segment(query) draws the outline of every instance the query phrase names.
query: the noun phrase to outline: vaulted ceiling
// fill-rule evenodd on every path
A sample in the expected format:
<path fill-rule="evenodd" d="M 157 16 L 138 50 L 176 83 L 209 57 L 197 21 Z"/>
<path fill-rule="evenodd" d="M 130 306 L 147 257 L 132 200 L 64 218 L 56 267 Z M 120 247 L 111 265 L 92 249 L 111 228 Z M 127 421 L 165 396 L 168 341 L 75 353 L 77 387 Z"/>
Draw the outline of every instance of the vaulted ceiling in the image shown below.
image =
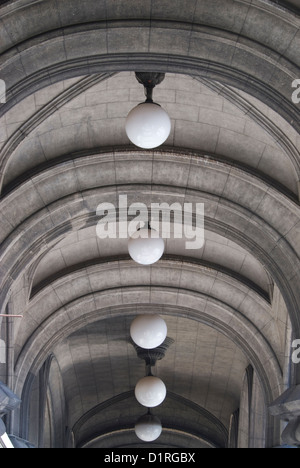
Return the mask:
<path fill-rule="evenodd" d="M 269 404 L 283 392 L 287 373 L 286 338 L 292 324 L 295 335 L 300 328 L 299 252 L 300 246 L 299 176 L 300 172 L 299 107 L 291 101 L 293 79 L 299 78 L 300 22 L 296 2 L 266 2 L 262 0 L 185 0 L 39 1 L 19 0 L 4 2 L 0 10 L 0 76 L 7 84 L 7 103 L 0 105 L 0 136 L 1 296 L 2 312 L 23 313 L 24 319 L 14 321 L 13 350 L 9 372 L 11 385 L 24 401 L 26 415 L 32 406 L 30 394 L 48 361 L 48 391 L 57 403 L 45 416 L 44 445 L 61 445 L 65 436 L 49 420 L 63 419 L 62 427 L 68 427 L 78 447 L 139 446 L 132 427 L 143 411 L 133 397 L 134 386 L 146 369 L 130 343 L 129 330 L 132 318 L 141 313 L 160 313 L 168 324 L 168 336 L 176 340 L 155 369 L 168 388 L 168 399 L 157 411 L 165 428 L 159 446 L 224 447 L 227 443 L 231 415 L 239 408 L 245 370 L 251 364 L 257 373 L 265 400 Z M 164 258 L 151 267 L 138 266 L 128 256 L 127 239 L 98 239 L 96 207 L 105 200 L 116 205 L 120 194 L 127 194 L 129 202 L 205 203 L 205 244 L 200 250 L 185 250 L 185 239 L 167 239 Z M 173 127 L 168 141 L 155 151 L 141 150 L 131 145 L 124 130 L 127 113 L 143 99 L 143 89 L 135 78 L 134 71 L 166 72 L 165 81 L 154 90 L 154 97 L 169 114 Z M 19 434 L 36 440 L 33 427 L 26 427 L 23 417 L 19 426 Z"/>

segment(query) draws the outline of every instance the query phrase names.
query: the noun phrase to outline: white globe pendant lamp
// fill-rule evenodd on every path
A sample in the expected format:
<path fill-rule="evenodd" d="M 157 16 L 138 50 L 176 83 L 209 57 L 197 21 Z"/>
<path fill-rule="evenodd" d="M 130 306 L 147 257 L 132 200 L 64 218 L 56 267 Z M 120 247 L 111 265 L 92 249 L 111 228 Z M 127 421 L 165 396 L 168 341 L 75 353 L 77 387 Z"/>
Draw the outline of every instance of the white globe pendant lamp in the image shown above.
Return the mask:
<path fill-rule="evenodd" d="M 139 439 L 145 442 L 152 442 L 158 439 L 162 432 L 162 426 L 161 422 L 158 417 L 154 416 L 150 412 L 146 415 L 141 417 L 137 422 L 135 426 L 135 433 Z"/>
<path fill-rule="evenodd" d="M 163 81 L 165 75 L 157 73 L 136 73 L 136 77 L 139 82 L 144 85 L 145 91 L 147 98 L 145 102 L 140 104 L 129 112 L 126 121 L 125 129 L 128 137 L 132 143 L 141 148 L 146 149 L 150 149 L 157 148 L 165 142 L 169 136 L 171 131 L 171 121 L 166 111 L 158 104 L 153 102 L 152 96 L 154 87 Z"/>
<path fill-rule="evenodd" d="M 158 315 L 140 315 L 132 322 L 130 331 L 131 337 L 135 344 L 140 347 L 144 349 L 154 349 L 160 346 L 165 340 L 167 336 L 167 326 L 165 321 Z"/>
<path fill-rule="evenodd" d="M 150 265 L 156 263 L 162 256 L 164 252 L 165 246 L 164 240 L 153 236 L 154 231 L 148 227 L 141 229 L 134 234 L 129 240 L 128 245 L 128 250 L 131 257 L 136 263 L 143 265 Z"/>
<path fill-rule="evenodd" d="M 126 133 L 131 142 L 137 146 L 144 149 L 153 149 L 159 147 L 166 141 L 170 134 L 171 128 L 171 121 L 166 111 L 157 104 L 148 102 L 141 104 L 131 110 L 127 117 L 126 124 Z"/>
<path fill-rule="evenodd" d="M 153 408 L 158 406 L 162 404 L 166 397 L 167 392 L 166 387 L 162 380 L 157 377 L 151 376 L 147 376 L 139 381 L 136 386 L 135 391 L 135 396 L 138 402 L 143 406 L 149 408 Z"/>

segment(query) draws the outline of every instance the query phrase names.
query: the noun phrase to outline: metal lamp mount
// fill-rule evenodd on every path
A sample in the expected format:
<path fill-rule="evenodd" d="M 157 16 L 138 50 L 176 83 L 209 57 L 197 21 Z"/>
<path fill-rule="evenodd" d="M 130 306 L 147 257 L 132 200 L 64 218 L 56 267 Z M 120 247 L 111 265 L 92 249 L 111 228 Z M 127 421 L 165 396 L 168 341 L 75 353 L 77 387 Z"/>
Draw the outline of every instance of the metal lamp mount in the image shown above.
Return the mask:
<path fill-rule="evenodd" d="M 145 93 L 146 99 L 146 103 L 153 103 L 153 91 L 155 87 L 156 86 L 160 84 L 165 78 L 165 74 L 163 73 L 140 72 L 136 72 L 135 75 L 138 82 L 144 86 Z"/>
<path fill-rule="evenodd" d="M 155 366 L 157 361 L 162 360 L 165 356 L 167 351 L 170 347 L 175 341 L 171 338 L 167 337 L 163 344 L 154 349 L 150 350 L 148 350 L 144 349 L 138 346 L 131 340 L 131 342 L 135 349 L 137 353 L 138 358 L 145 361 L 146 367 L 150 368 Z"/>

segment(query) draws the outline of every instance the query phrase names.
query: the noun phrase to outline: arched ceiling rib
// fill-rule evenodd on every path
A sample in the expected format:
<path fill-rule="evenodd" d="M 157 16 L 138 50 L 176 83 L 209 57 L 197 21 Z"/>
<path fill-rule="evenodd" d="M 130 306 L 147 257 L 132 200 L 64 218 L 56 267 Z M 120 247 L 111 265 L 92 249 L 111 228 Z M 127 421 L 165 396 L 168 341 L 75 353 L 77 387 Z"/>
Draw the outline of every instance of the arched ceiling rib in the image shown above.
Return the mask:
<path fill-rule="evenodd" d="M 138 85 L 133 74 L 122 73 L 114 77 L 104 74 L 94 78 L 85 78 L 68 87 L 53 100 L 41 107 L 44 92 L 40 92 L 25 101 L 12 112 L 8 112 L 4 129 L 10 138 L 0 151 L 2 182 L 4 191 L 9 189 L 9 183 L 17 183 L 18 177 L 22 178 L 22 174 L 31 175 L 33 170 L 57 159 L 76 152 L 96 147 L 114 147 L 129 144 L 124 128 L 125 118 L 131 108 L 143 100 L 143 88 Z M 287 191 L 298 195 L 297 182 L 300 174 L 299 154 L 295 146 L 296 136 L 291 133 L 291 139 L 286 135 L 259 110 L 240 96 L 236 90 L 230 90 L 215 83 L 213 92 L 189 77 L 168 75 L 165 81 L 155 92 L 155 97 L 167 110 L 172 120 L 172 131 L 167 144 L 176 148 L 188 148 L 207 152 L 248 167 L 275 180 L 280 190 L 280 184 L 286 187 Z M 20 126 L 20 115 L 29 117 L 27 122 Z M 57 93 L 62 88 L 57 85 Z M 266 128 L 261 128 L 264 121 Z M 220 96 L 221 91 L 226 97 Z"/>
<path fill-rule="evenodd" d="M 55 355 L 62 364 L 62 376 L 66 372 L 73 375 L 66 390 L 68 399 L 72 400 L 72 418 L 74 435 L 79 440 L 86 440 L 84 434 L 91 433 L 100 421 L 108 417 L 104 425 L 111 428 L 114 423 L 114 416 L 110 414 L 114 405 L 119 404 L 123 407 L 122 400 L 130 398 L 130 405 L 125 403 L 133 420 L 144 412 L 136 402 L 132 401 L 132 388 L 144 370 L 144 363 L 138 359 L 133 347 L 128 341 L 128 327 L 131 317 L 120 317 L 110 320 L 101 321 L 91 325 L 72 335 L 55 349 Z M 201 324 L 192 324 L 188 319 L 166 316 L 170 336 L 174 336 L 175 342 L 168 351 L 164 360 L 158 363 L 156 372 L 165 378 L 168 385 L 168 400 L 160 413 L 171 423 L 174 413 L 172 409 L 172 401 L 176 400 L 179 405 L 185 406 L 185 410 L 193 415 L 193 429 L 197 434 L 195 423 L 195 412 L 202 415 L 202 425 L 205 418 L 209 423 L 207 429 L 218 425 L 218 438 L 226 433 L 227 420 L 230 407 L 234 407 L 239 397 L 239 373 L 243 374 L 247 360 L 229 340 Z M 90 366 L 85 367 L 86 377 L 82 378 L 84 356 L 78 344 L 87 339 L 90 357 Z M 213 371 L 224 361 L 224 352 L 231 356 L 226 365 L 227 383 L 223 385 L 221 376 Z M 192 333 L 189 344 L 179 332 L 183 329 Z M 67 360 L 63 361 L 62 356 L 66 358 L 70 353 L 72 357 L 73 367 L 67 366 Z M 213 406 L 213 395 L 219 394 L 217 408 Z M 206 344 L 199 339 L 203 332 L 207 332 Z M 173 375 L 169 369 L 176 360 L 176 369 Z M 122 359 L 123 369 L 118 376 L 118 368 Z M 104 385 L 110 373 L 112 368 L 112 379 Z M 197 376 L 199 368 L 203 369 L 202 377 Z M 205 366 L 204 354 L 206 359 L 213 364 Z M 214 349 L 215 344 L 220 352 L 215 356 Z M 111 334 L 111 340 L 107 340 L 107 333 Z M 123 421 L 119 421 L 121 426 L 126 420 L 123 415 Z M 236 363 L 239 371 L 233 371 Z M 183 419 L 182 428 L 187 423 Z M 95 373 L 97 380 L 91 378 Z M 208 408 L 201 410 L 198 406 Z M 187 350 L 183 353 L 183 346 Z M 181 370 L 185 367 L 185 373 Z M 87 398 L 82 397 L 89 394 Z M 83 414 L 82 418 L 77 417 Z"/>
<path fill-rule="evenodd" d="M 69 235 L 42 258 L 37 261 L 38 266 L 34 274 L 32 295 L 36 294 L 50 280 L 62 276 L 69 271 L 75 270 L 80 265 L 84 266 L 89 264 L 105 262 L 109 259 L 128 258 L 127 243 L 126 238 L 122 241 L 109 239 L 101 240 L 95 237 L 94 226 Z M 202 249 L 190 252 L 190 257 L 188 258 L 185 248 L 186 238 L 180 240 L 165 239 L 166 245 L 165 255 L 171 258 L 182 257 L 199 264 L 222 271 L 226 271 L 230 274 L 239 277 L 242 281 L 251 283 L 265 298 L 269 296 L 269 279 L 265 270 L 256 259 L 236 244 L 219 235 L 205 230 L 205 242 Z"/>
<path fill-rule="evenodd" d="M 21 121 L 19 112 L 14 107 L 14 112 L 7 114 L 5 118 L 6 124 L 2 131 L 6 136 L 6 144 L 2 146 L 0 154 L 1 160 L 0 174 L 2 174 L 1 181 L 1 187 L 5 173 L 5 169 L 15 149 L 38 127 L 46 120 L 50 118 L 54 114 L 62 107 L 67 104 L 88 89 L 96 84 L 101 82 L 111 76 L 110 74 L 102 74 L 83 78 L 74 84 L 70 84 L 70 82 L 64 82 L 37 93 L 28 102 L 22 104 L 23 111 Z M 24 163 L 21 158 L 17 164 L 22 167 Z M 25 170 L 31 168 L 25 165 Z M 50 88 L 55 88 L 51 93 Z M 23 159 L 24 161 L 24 150 L 23 152 Z M 17 123 L 21 123 L 20 127 Z M 27 117 L 24 123 L 25 116 Z M 37 165 L 37 161 L 34 163 Z"/>
<path fill-rule="evenodd" d="M 177 431 L 182 433 L 186 433 L 186 437 L 202 439 L 202 443 L 210 444 L 214 447 L 225 447 L 228 436 L 228 432 L 225 426 L 211 413 L 190 400 L 168 391 L 168 401 L 160 409 L 160 417 L 164 419 L 164 425 L 166 429 Z M 95 433 L 99 442 L 99 438 L 106 447 L 110 442 L 107 437 L 107 433 L 120 434 L 126 428 L 131 429 L 136 419 L 140 414 L 140 408 L 136 408 L 136 403 L 134 400 L 133 391 L 123 393 L 96 406 L 86 413 L 76 424 L 73 428 L 74 437 L 80 446 L 86 446 L 88 440 L 88 446 Z M 184 422 L 177 417 L 172 410 L 174 404 L 188 414 L 189 425 L 188 429 L 184 427 Z M 118 421 L 119 426 L 115 426 L 115 421 L 109 419 L 112 406 L 119 409 L 119 411 L 123 416 L 123 429 L 122 426 L 122 421 Z M 103 432 L 101 437 L 97 429 L 101 425 Z M 131 419 L 131 428 L 128 424 L 128 419 Z M 160 445 L 164 441 L 160 439 Z"/>
<path fill-rule="evenodd" d="M 62 207 L 57 212 L 58 207 L 57 203 L 53 203 L 53 215 L 49 217 L 49 207 L 47 210 L 43 209 L 43 204 L 41 207 L 42 210 L 38 216 L 43 215 L 39 222 L 42 222 L 41 227 L 45 225 L 46 220 L 47 217 L 52 226 L 53 226 L 54 219 L 53 216 L 56 216 L 57 222 L 60 218 L 61 227 L 55 222 L 56 227 L 55 227 L 53 232 L 57 231 L 57 234 L 61 236 L 66 234 L 66 228 L 70 233 L 70 229 L 75 228 L 74 220 L 71 225 L 70 222 L 66 222 L 65 215 L 67 206 L 66 202 L 67 198 L 64 198 L 64 207 Z M 201 198 L 198 198 L 197 201 L 202 201 L 206 200 L 206 217 L 207 215 L 206 224 L 209 230 L 209 218 L 213 215 L 212 222 L 214 217 L 218 225 L 218 219 L 219 221 L 223 218 L 221 214 L 223 209 L 223 216 L 226 217 L 225 212 L 230 213 L 230 206 L 225 200 L 221 203 L 219 199 L 216 205 L 216 200 L 210 199 L 211 197 L 205 196 L 204 199 L 202 194 Z M 25 267 L 29 260 L 31 264 L 34 259 L 32 247 L 30 247 L 30 244 L 34 245 L 34 239 L 32 239 L 33 243 L 27 244 L 23 244 L 23 241 L 15 243 L 15 248 L 20 249 L 26 248 L 30 253 L 30 257 L 24 256 L 24 252 L 21 254 L 22 262 Z M 85 197 L 85 205 L 84 212 L 89 205 L 92 212 L 95 208 L 90 205 L 98 206 L 99 200 L 99 194 L 102 192 L 98 191 L 93 193 L 93 192 L 89 193 L 89 197 Z M 32 209 L 33 203 L 33 198 L 30 207 L 27 203 L 29 197 L 23 194 L 21 198 L 18 197 L 19 200 L 18 204 L 19 208 L 19 213 L 23 216 L 27 217 L 26 210 Z M 254 222 L 254 216 L 249 225 L 249 220 L 243 220 L 242 213 L 242 211 L 239 207 L 235 215 L 233 211 L 232 210 L 232 215 L 234 214 L 234 217 L 232 218 L 232 222 L 238 222 L 238 219 L 242 223 L 240 227 L 249 230 L 249 226 Z M 287 234 L 287 239 L 292 235 L 293 229 L 293 225 L 295 230 L 297 230 L 297 225 L 294 225 L 293 217 L 285 211 L 287 218 L 287 223 L 290 223 L 290 229 L 286 223 L 284 226 L 284 230 Z M 75 210 L 74 200 L 77 205 L 77 209 L 79 209 L 79 213 L 83 214 L 82 209 L 83 209 L 81 197 L 79 198 L 72 196 L 69 199 L 70 205 L 70 209 Z M 92 219 L 89 214 L 85 222 L 83 218 L 78 218 L 78 228 L 82 228 L 86 226 L 86 221 L 91 222 L 91 225 L 96 224 L 98 220 L 94 213 Z M 286 277 L 286 279 L 292 282 L 295 275 L 297 275 L 297 265 L 293 262 L 291 256 L 291 263 L 289 267 L 289 272 Z M 35 220 L 31 219 L 30 221 L 28 220 L 25 222 L 24 227 L 27 226 L 25 235 L 30 236 L 30 223 L 32 226 L 33 232 L 35 232 L 38 237 L 37 225 Z M 4 264 L 9 264 L 9 258 L 12 258 L 12 251 L 8 250 L 6 256 L 3 256 L 3 260 Z M 282 224 L 282 217 L 285 213 L 280 211 L 278 213 L 278 226 L 275 227 L 279 229 Z M 129 197 L 129 204 L 132 199 L 135 200 L 136 192 L 134 188 L 134 192 L 128 191 Z M 272 242 L 279 242 L 278 247 L 281 245 L 284 246 L 282 238 L 276 236 Z M 117 205 L 116 192 L 112 190 L 113 199 L 110 197 L 105 199 L 115 200 L 115 202 Z M 155 196 L 155 192 L 150 191 L 149 194 L 151 194 L 153 203 L 157 198 L 157 193 Z M 188 200 L 192 201 L 196 199 L 187 197 L 187 192 L 185 192 L 185 199 L 186 203 Z M 263 237 L 261 232 L 259 237 L 260 246 L 262 246 Z M 274 254 L 271 250 L 271 256 L 275 254 L 280 256 L 280 250 L 275 250 Z M 147 201 L 147 191 L 140 200 Z M 14 195 L 10 202 L 14 203 L 16 199 Z M 24 207 L 20 204 L 22 198 L 25 203 Z M 44 240 L 48 243 L 53 235 L 51 235 L 49 231 L 50 236 L 48 241 L 46 241 L 46 237 Z M 164 198 L 172 203 L 172 194 L 170 199 Z M 15 217 L 15 221 L 18 225 L 20 221 Z M 10 282 L 10 280 L 6 273 L 6 280 Z M 241 218 L 235 218 L 238 212 L 238 211 L 240 212 L 238 216 Z M 252 226 L 252 229 L 256 229 L 255 226 L 255 222 Z M 35 248 L 40 248 L 38 242 Z M 267 240 L 266 236 L 266 245 L 271 239 Z M 268 196 L 269 198 L 271 193 L 269 190 Z M 23 264 L 19 264 L 19 268 L 21 268 Z M 45 252 L 46 243 L 43 249 Z M 60 217 L 64 213 L 63 219 Z M 245 246 L 249 250 L 249 245 Z M 285 278 L 285 277 L 281 277 L 281 281 Z M 177 189 L 177 198 L 179 193 Z M 7 205 L 7 209 L 9 210 L 9 205 Z M 17 251 L 14 251 L 14 255 L 15 255 Z M 288 267 L 287 263 L 284 267 Z M 5 211 L 4 213 L 4 220 L 5 218 Z M 52 240 L 50 242 L 54 245 Z M 4 293 L 5 288 L 4 286 L 3 291 Z M 267 234 L 265 231 L 264 236 Z M 35 200 L 41 200 L 39 198 Z M 103 201 L 102 197 L 100 201 Z M 228 219 L 228 213 L 227 215 L 227 221 Z M 295 243 L 295 248 L 297 248 L 296 245 Z M 20 235 L 18 233 L 17 237 Z M 58 238 L 56 242 L 60 239 Z M 3 247 L 6 245 L 4 243 Z M 7 247 L 10 245 L 8 243 Z M 44 217 L 46 214 L 46 218 Z M 258 222 L 257 218 L 256 222 Z M 252 248 L 254 249 L 254 245 Z M 102 193 L 108 193 L 107 192 Z M 280 205 L 277 206 L 280 207 Z M 90 221 L 87 220 L 90 219 Z M 235 226 L 238 227 L 238 225 Z M 63 229 L 63 231 L 60 230 Z M 292 251 L 291 254 L 292 257 Z"/>
<path fill-rule="evenodd" d="M 3 21 L 10 33 L 5 35 L 3 47 L 11 47 L 29 37 L 35 37 L 25 45 L 19 46 L 18 52 L 3 69 L 4 78 L 9 84 L 8 96 L 18 99 L 27 95 L 29 83 L 33 79 L 38 87 L 49 83 L 49 73 L 52 66 L 52 80 L 59 80 L 80 73 L 83 68 L 90 73 L 97 72 L 99 58 L 103 68 L 112 67 L 117 71 L 119 61 L 122 70 L 127 66 L 134 70 L 156 66 L 150 61 L 154 59 L 158 68 L 171 72 L 179 71 L 164 54 L 167 49 L 170 55 L 185 57 L 187 61 L 184 72 L 192 75 L 196 68 L 212 78 L 214 73 L 243 87 L 248 83 L 250 93 L 256 93 L 271 106 L 276 105 L 278 109 L 292 125 L 298 126 L 297 113 L 290 99 L 290 93 L 284 83 L 292 81 L 297 72 L 297 18 L 274 8 L 266 4 L 230 1 L 230 8 L 221 1 L 211 2 L 194 1 L 171 9 L 166 8 L 166 2 L 145 3 L 139 8 L 130 1 L 120 9 L 116 4 L 112 5 L 92 2 L 90 10 L 87 4 L 65 2 L 57 11 L 57 4 L 49 0 L 46 18 L 44 5 L 38 3 L 25 10 L 21 8 L 16 11 L 12 5 L 13 13 L 10 17 L 10 6 L 2 8 Z M 110 31 L 110 22 L 121 14 L 123 18 L 129 18 L 129 23 L 122 22 L 119 29 L 115 27 Z M 17 14 L 21 15 L 21 25 L 26 17 L 26 13 L 30 15 L 29 28 L 15 27 L 18 23 Z M 25 80 L 11 73 L 11 66 L 32 77 Z M 95 30 L 89 30 L 90 12 L 93 12 L 93 29 L 96 20 L 101 19 Z M 261 50 L 258 54 L 250 41 L 260 42 Z M 206 25 L 216 30 L 217 34 L 210 36 L 211 30 L 207 33 Z M 177 26 L 174 31 L 173 14 L 183 29 Z M 66 21 L 69 25 L 72 17 L 76 27 L 65 28 Z M 202 26 L 204 33 L 199 32 L 196 27 L 197 23 Z M 48 48 L 48 54 L 43 53 L 43 42 Z M 130 37 L 125 37 L 129 25 L 131 32 Z M 44 37 L 40 35 L 45 27 L 48 32 Z M 109 64 L 109 56 L 112 52 L 114 61 Z M 131 54 L 131 64 L 127 59 L 126 54 Z M 235 69 L 237 73 L 234 78 L 230 71 Z M 247 74 L 254 77 L 250 82 L 247 78 Z M 268 86 L 273 87 L 275 92 L 269 92 Z M 9 101 L 2 111 L 11 106 Z M 260 17 L 265 23 L 261 29 Z M 149 29 L 149 16 L 152 21 Z M 70 9 L 74 12 L 70 16 Z M 10 24 L 13 17 L 14 24 Z M 64 27 L 63 31 L 58 28 Z"/>
<path fill-rule="evenodd" d="M 137 315 L 142 308 L 146 312 L 158 312 L 164 315 L 177 316 L 180 309 L 182 316 L 190 320 L 195 320 L 212 327 L 226 336 L 238 346 L 253 363 L 263 383 L 267 399 L 273 401 L 280 388 L 280 381 L 281 371 L 276 357 L 267 341 L 254 325 L 242 314 L 237 313 L 232 307 L 226 305 L 221 301 L 213 299 L 200 293 L 171 288 L 157 287 L 148 288 L 144 287 L 133 287 L 95 292 L 65 305 L 58 310 L 57 297 L 54 292 L 51 299 L 52 307 L 57 310 L 48 319 L 43 321 L 43 328 L 37 329 L 27 342 L 20 355 L 16 367 L 19 378 L 17 382 L 18 390 L 22 387 L 30 368 L 33 375 L 37 372 L 49 352 L 66 337 L 89 324 L 109 317 L 113 321 L 132 313 Z M 110 382 L 114 375 L 117 380 L 120 362 L 116 363 L 117 368 L 107 375 Z M 39 305 L 40 313 L 44 316 L 45 311 L 44 300 Z M 124 344 L 118 343 L 118 349 L 124 351 Z M 39 355 L 32 353 L 33 349 L 40 349 Z M 186 352 L 182 350 L 183 359 Z"/>

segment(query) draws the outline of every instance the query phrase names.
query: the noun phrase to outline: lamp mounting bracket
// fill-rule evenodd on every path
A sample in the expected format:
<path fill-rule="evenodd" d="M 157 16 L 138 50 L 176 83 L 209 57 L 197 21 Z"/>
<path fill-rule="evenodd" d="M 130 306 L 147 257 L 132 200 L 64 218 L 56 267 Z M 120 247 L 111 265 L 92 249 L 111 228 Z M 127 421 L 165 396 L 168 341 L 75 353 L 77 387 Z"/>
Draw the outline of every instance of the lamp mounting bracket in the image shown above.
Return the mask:
<path fill-rule="evenodd" d="M 157 361 L 161 360 L 164 358 L 167 351 L 170 347 L 175 341 L 171 338 L 167 337 L 165 341 L 158 347 L 154 349 L 148 350 L 142 348 L 138 346 L 131 340 L 131 343 L 134 347 L 137 353 L 138 358 L 145 361 L 147 367 L 148 366 L 153 367 L 155 366 Z"/>
<path fill-rule="evenodd" d="M 139 72 L 136 72 L 135 75 L 138 82 L 143 85 L 145 90 L 145 94 L 147 98 L 146 102 L 148 102 L 152 103 L 153 101 L 153 89 L 162 82 L 165 78 L 165 74 L 163 73 L 140 72 Z"/>

